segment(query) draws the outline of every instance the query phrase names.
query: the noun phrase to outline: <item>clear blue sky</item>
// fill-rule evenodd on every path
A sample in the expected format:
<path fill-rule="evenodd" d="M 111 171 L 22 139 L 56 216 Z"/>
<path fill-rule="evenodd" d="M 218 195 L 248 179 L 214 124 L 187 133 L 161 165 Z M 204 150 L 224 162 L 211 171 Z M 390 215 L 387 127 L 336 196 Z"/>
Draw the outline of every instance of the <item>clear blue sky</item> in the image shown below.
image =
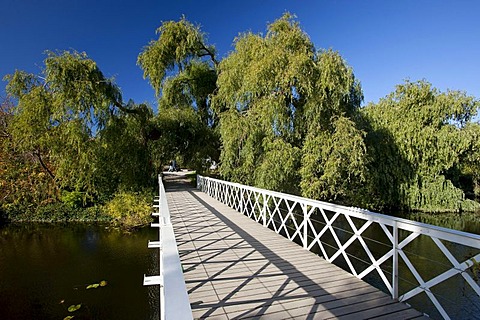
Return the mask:
<path fill-rule="evenodd" d="M 404 0 L 400 1 L 388 0 L 260 0 L 224 1 L 208 0 L 204 1 L 192 0 L 134 0 L 0 0 L 0 77 L 17 69 L 38 73 L 42 65 L 45 50 L 62 50 L 73 49 L 85 52 L 96 61 L 106 76 L 115 78 L 123 92 L 124 100 L 132 99 L 136 102 L 148 102 L 155 105 L 154 93 L 136 63 L 137 56 L 148 42 L 157 38 L 155 31 L 162 21 L 177 20 L 184 14 L 190 21 L 200 25 L 208 35 L 209 42 L 216 45 L 220 58 L 226 56 L 232 49 L 233 40 L 241 31 L 264 32 L 268 22 L 272 22 L 288 11 L 296 15 L 303 29 L 310 37 L 317 48 L 332 48 L 340 52 L 362 84 L 366 103 L 373 102 L 393 91 L 395 85 L 401 83 L 406 79 L 414 80 L 425 79 L 442 91 L 449 89 L 466 91 L 470 95 L 480 98 L 480 1 Z M 0 97 L 5 95 L 4 89 L 6 82 L 1 82 Z"/>

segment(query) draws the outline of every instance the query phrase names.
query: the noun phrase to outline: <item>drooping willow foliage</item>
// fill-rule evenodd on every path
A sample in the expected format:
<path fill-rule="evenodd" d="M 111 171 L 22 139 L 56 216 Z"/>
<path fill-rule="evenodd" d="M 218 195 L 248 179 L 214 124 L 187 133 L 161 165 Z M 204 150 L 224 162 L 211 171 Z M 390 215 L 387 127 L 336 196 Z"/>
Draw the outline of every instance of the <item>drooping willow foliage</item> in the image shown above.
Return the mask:
<path fill-rule="evenodd" d="M 203 34 L 183 18 L 180 22 L 167 22 L 159 28 L 159 40 L 151 42 L 139 56 L 139 63 L 159 97 L 159 110 L 156 114 L 150 106 L 130 101 L 124 104 L 121 92 L 112 79 L 106 78 L 95 62 L 85 54 L 74 51 L 48 52 L 41 74 L 35 74 L 19 71 L 5 77 L 9 98 L 2 103 L 0 127 L 0 217 L 17 215 L 23 220 L 36 216 L 41 220 L 51 220 L 42 213 L 51 209 L 59 212 L 103 205 L 108 216 L 116 220 L 107 203 L 138 197 L 144 201 L 144 193 L 150 194 L 155 186 L 156 176 L 169 161 L 176 159 L 186 166 L 201 168 L 209 155 L 218 158 L 218 138 L 213 130 L 215 119 L 209 109 L 209 96 L 215 88 L 216 74 L 213 68 L 216 62 L 213 48 L 203 44 Z M 128 212 L 144 212 L 144 205 L 137 201 L 132 206 Z M 121 221 L 144 221 L 144 218 L 132 217 Z M 210 56 L 211 63 L 200 58 L 206 54 Z M 178 75 L 172 76 L 172 69 L 178 70 Z M 50 209 L 41 209 L 52 205 Z"/>
<path fill-rule="evenodd" d="M 442 211 L 476 210 L 479 203 L 471 201 L 479 196 L 478 168 L 479 164 L 479 125 L 471 122 L 479 106 L 479 101 L 461 92 L 451 91 L 443 94 L 424 81 L 402 84 L 392 93 L 376 104 L 360 107 L 363 97 L 361 87 L 352 70 L 337 52 L 330 50 L 317 50 L 292 15 L 286 14 L 269 26 L 265 35 L 248 33 L 239 35 L 235 42 L 235 50 L 219 63 L 218 89 L 213 97 L 214 110 L 219 114 L 222 149 L 220 173 L 227 179 L 274 190 L 299 194 L 308 197 L 378 210 L 402 209 L 407 210 Z"/>
<path fill-rule="evenodd" d="M 479 141 L 480 125 L 471 122 L 479 106 L 479 101 L 461 92 L 456 91 L 440 92 L 424 81 L 408 82 L 397 86 L 396 90 L 376 104 L 370 104 L 361 111 L 369 126 L 367 139 L 372 160 L 369 177 L 369 188 L 376 206 L 388 206 L 431 211 L 450 210 L 471 210 L 478 206 L 474 202 L 466 200 L 465 193 L 472 198 L 478 197 L 478 175 L 476 170 L 479 164 Z"/>
<path fill-rule="evenodd" d="M 479 208 L 480 186 L 480 125 L 473 121 L 480 104 L 477 99 L 457 91 L 440 92 L 426 81 L 406 82 L 397 86 L 396 90 L 378 102 L 361 107 L 363 96 L 361 86 L 352 69 L 337 51 L 317 49 L 292 15 L 287 13 L 267 26 L 266 34 L 242 33 L 234 41 L 234 50 L 221 60 L 217 60 L 215 48 L 208 44 L 204 33 L 184 17 L 177 21 L 165 21 L 157 30 L 158 38 L 144 47 L 138 58 L 138 63 L 158 97 L 158 110 L 132 101 L 125 103 L 114 81 L 105 77 L 96 63 L 83 52 L 48 52 L 40 75 L 18 71 L 6 77 L 8 98 L 2 102 L 0 112 L 0 212 L 25 211 L 58 203 L 70 209 L 105 204 L 106 208 L 121 208 L 141 190 L 152 190 L 155 175 L 171 160 L 175 159 L 183 165 L 205 170 L 206 159 L 220 160 L 219 172 L 225 179 L 278 191 L 377 210 L 472 211 Z M 126 221 L 144 221 L 135 217 L 121 217 Z M 109 200 L 121 204 L 108 207 Z M 146 199 L 145 193 L 137 196 Z"/>

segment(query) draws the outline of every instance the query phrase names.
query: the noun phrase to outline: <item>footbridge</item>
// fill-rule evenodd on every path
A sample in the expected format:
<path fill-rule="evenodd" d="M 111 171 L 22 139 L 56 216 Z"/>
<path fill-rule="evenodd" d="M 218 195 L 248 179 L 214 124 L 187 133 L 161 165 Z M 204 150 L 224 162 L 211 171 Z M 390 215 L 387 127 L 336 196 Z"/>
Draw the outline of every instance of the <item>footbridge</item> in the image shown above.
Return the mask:
<path fill-rule="evenodd" d="M 436 319 L 472 319 L 480 317 L 480 288 L 478 284 L 480 253 L 480 236 L 387 216 L 360 209 L 341 206 L 204 177 L 197 175 L 197 188 L 193 187 L 183 173 L 165 173 L 163 180 L 159 179 L 160 193 L 155 205 L 158 221 L 151 226 L 159 228 L 159 240 L 149 243 L 150 248 L 160 248 L 160 275 L 146 276 L 143 283 L 147 285 L 160 285 L 161 319 L 421 319 L 427 316 Z"/>

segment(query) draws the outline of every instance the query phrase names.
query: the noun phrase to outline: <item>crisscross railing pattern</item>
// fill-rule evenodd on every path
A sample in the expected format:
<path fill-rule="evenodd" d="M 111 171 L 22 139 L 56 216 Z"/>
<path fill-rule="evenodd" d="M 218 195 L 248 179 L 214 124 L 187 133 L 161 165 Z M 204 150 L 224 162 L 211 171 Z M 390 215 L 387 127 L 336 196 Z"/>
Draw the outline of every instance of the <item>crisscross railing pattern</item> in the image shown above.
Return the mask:
<path fill-rule="evenodd" d="M 324 257 L 327 261 L 336 263 L 357 277 L 365 280 L 390 293 L 392 298 L 407 302 L 418 309 L 434 317 L 447 319 L 456 318 L 467 318 L 480 314 L 480 288 L 478 283 L 480 254 L 480 236 L 472 234 L 380 214 L 357 208 L 347 207 L 205 177 L 197 176 L 197 187 L 204 192 L 216 199 L 302 246 Z"/>

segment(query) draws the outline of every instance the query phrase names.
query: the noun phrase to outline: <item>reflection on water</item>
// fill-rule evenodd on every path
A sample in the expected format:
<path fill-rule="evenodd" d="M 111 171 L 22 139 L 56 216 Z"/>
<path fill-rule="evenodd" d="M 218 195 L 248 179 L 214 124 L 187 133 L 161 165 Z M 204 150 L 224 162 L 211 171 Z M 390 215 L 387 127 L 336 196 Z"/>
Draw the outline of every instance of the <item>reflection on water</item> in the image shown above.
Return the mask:
<path fill-rule="evenodd" d="M 398 216 L 408 219 L 434 225 L 452 229 L 476 234 L 480 234 L 480 213 L 465 213 L 461 214 L 455 213 L 438 213 L 434 214 L 430 213 L 410 213 L 408 214 L 399 214 Z"/>
<path fill-rule="evenodd" d="M 158 231 L 151 228 L 144 228 L 131 233 L 90 224 L 48 225 L 35 224 L 11 225 L 0 228 L 0 319 L 63 319 L 67 316 L 74 315 L 76 319 L 158 319 L 158 287 L 143 287 L 143 274 L 153 275 L 158 273 L 158 250 L 146 248 L 148 241 L 158 238 Z M 108 286 L 86 290 L 87 285 L 97 283 L 106 279 Z M 71 313 L 67 310 L 69 306 L 81 304 L 81 309 Z"/>

